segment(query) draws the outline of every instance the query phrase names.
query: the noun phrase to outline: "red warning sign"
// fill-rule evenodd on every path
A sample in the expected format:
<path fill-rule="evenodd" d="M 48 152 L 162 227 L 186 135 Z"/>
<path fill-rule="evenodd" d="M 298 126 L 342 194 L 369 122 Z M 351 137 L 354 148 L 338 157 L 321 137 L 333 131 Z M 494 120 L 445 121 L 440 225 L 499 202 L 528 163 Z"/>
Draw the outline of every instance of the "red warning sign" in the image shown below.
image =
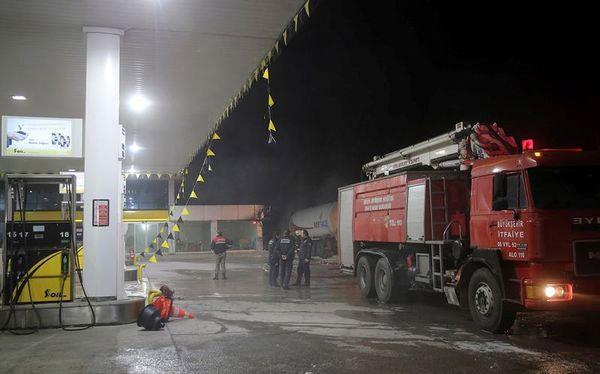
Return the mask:
<path fill-rule="evenodd" d="M 93 199 L 93 226 L 109 226 L 109 199 Z"/>

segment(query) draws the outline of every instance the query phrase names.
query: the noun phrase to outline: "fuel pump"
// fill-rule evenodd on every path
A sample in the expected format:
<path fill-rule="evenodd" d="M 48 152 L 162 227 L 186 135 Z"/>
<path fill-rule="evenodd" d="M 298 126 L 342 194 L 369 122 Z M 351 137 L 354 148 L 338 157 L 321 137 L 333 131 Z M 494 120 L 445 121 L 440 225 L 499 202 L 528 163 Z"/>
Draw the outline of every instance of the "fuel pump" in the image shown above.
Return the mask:
<path fill-rule="evenodd" d="M 74 253 L 76 244 L 75 215 L 75 175 L 20 175 L 14 174 L 5 176 L 5 229 L 5 250 L 3 254 L 4 274 L 2 278 L 2 304 L 7 305 L 52 302 L 68 302 L 73 300 L 74 282 Z M 61 185 L 66 193 L 59 193 Z"/>

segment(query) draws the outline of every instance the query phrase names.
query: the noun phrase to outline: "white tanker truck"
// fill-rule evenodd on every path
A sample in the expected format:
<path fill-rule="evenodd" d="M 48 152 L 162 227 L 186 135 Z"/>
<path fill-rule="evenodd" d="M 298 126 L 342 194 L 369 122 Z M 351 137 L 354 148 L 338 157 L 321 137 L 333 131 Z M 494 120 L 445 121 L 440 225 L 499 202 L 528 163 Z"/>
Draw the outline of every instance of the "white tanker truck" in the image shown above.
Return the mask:
<path fill-rule="evenodd" d="M 290 231 L 294 232 L 306 229 L 313 240 L 313 256 L 326 258 L 337 255 L 337 239 L 338 217 L 338 207 L 337 202 L 333 202 L 300 210 L 292 214 L 289 224 Z"/>

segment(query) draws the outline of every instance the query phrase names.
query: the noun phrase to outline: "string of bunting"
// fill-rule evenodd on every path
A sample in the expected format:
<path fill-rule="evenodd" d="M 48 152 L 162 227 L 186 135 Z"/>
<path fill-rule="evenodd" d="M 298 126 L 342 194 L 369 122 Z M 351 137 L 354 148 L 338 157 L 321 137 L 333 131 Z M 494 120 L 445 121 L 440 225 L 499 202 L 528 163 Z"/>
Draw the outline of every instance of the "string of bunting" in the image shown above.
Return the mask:
<path fill-rule="evenodd" d="M 213 171 L 210 162 L 210 158 L 215 157 L 216 154 L 211 147 L 214 141 L 222 140 L 216 131 L 211 134 L 210 140 L 207 145 L 205 155 L 198 175 L 195 180 L 190 193 L 187 197 L 176 221 L 170 229 L 168 223 L 165 223 L 158 234 L 143 252 L 139 253 L 136 257 L 136 262 L 146 257 L 146 254 L 151 254 L 147 262 L 154 263 L 158 262 L 157 256 L 163 256 L 162 249 L 170 249 L 169 240 L 174 240 L 173 233 L 182 231 L 180 225 L 184 222 L 183 217 L 190 214 L 188 207 L 190 200 L 199 198 L 196 192 L 200 184 L 205 182 L 203 175 L 203 171 Z M 189 168 L 186 167 L 181 173 L 183 177 L 180 184 L 176 198 L 176 202 L 181 200 L 182 196 L 185 192 L 185 184 L 186 178 L 189 174 Z M 171 221 L 175 214 L 175 207 L 171 206 L 169 210 L 169 220 Z M 167 234 L 166 239 L 162 236 Z"/>
<path fill-rule="evenodd" d="M 143 252 L 139 253 L 136 257 L 136 264 L 141 258 L 145 258 L 147 254 L 151 254 L 148 260 L 151 263 L 157 263 L 158 261 L 156 256 L 163 256 L 162 250 L 171 248 L 168 242 L 169 239 L 174 239 L 172 233 L 169 233 L 166 239 L 162 236 L 168 231 L 168 223 L 165 222 L 159 233 L 155 236 L 151 243 L 145 248 Z"/>
<path fill-rule="evenodd" d="M 175 221 L 175 206 L 171 206 L 169 210 L 169 221 L 175 222 L 169 231 L 168 222 L 164 224 L 159 233 L 145 249 L 136 256 L 136 262 L 149 255 L 148 262 L 153 263 L 158 263 L 157 256 L 163 256 L 162 250 L 171 248 L 168 241 L 174 239 L 173 233 L 181 231 L 181 225 L 184 221 L 183 217 L 190 214 L 188 207 L 190 201 L 198 198 L 197 188 L 205 181 L 206 173 L 212 172 L 211 159 L 217 156 L 213 146 L 215 141 L 221 140 L 221 136 L 217 132 L 222 124 L 239 104 L 244 96 L 259 79 L 260 72 L 262 71 L 262 78 L 267 81 L 267 107 L 268 121 L 267 130 L 269 134 L 267 144 L 277 143 L 273 134 L 277 129 L 273 121 L 271 109 L 275 104 L 271 91 L 269 71 L 268 66 L 283 52 L 283 48 L 288 46 L 295 35 L 299 32 L 300 28 L 310 17 L 313 10 L 323 0 L 307 0 L 284 29 L 273 45 L 261 60 L 260 64 L 256 68 L 239 91 L 231 97 L 223 112 L 218 116 L 211 132 L 204 143 L 194 152 L 189 154 L 187 162 L 188 166 L 180 171 L 182 178 L 176 197 L 176 203 L 180 201 L 185 197 L 185 202 Z M 203 158 L 202 162 L 189 194 L 186 194 L 186 181 L 189 177 L 189 169 L 192 163 L 200 154 Z M 131 173 L 138 177 L 143 174 Z"/>
<path fill-rule="evenodd" d="M 271 108 L 275 103 L 274 98 L 273 100 L 271 93 L 270 80 L 269 71 L 267 67 L 263 73 L 262 77 L 267 81 L 267 115 L 268 123 L 267 128 L 269 136 L 268 137 L 267 143 L 270 144 L 276 143 L 273 133 L 277 131 L 277 130 L 273 121 Z"/>
<path fill-rule="evenodd" d="M 241 102 L 244 96 L 261 77 L 260 73 L 265 71 L 272 62 L 283 53 L 284 49 L 289 46 L 291 42 L 310 18 L 323 0 L 307 0 L 298 10 L 277 38 L 272 46 L 263 57 L 257 67 L 251 73 L 242 87 L 236 94 L 232 96 L 220 115 L 218 115 L 213 126 L 213 132 L 218 131 L 223 122 L 230 116 L 233 111 Z M 191 164 L 195 157 L 199 152 L 207 143 L 207 141 L 200 145 L 197 151 L 188 155 L 187 164 Z"/>
<path fill-rule="evenodd" d="M 162 179 L 166 180 L 174 178 L 178 177 L 177 176 L 177 174 L 173 173 L 168 173 L 148 172 L 126 172 L 121 174 L 127 179 L 132 178 L 141 179 L 145 178 L 149 180 L 152 179 L 160 180 Z"/>

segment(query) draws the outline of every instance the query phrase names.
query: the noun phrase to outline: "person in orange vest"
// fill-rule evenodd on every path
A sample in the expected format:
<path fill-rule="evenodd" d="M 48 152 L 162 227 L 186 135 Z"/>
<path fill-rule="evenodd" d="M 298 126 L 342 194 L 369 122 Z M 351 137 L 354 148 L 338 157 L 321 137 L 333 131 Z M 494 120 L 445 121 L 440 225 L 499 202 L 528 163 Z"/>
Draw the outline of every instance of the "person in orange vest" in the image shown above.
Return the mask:
<path fill-rule="evenodd" d="M 170 288 L 165 285 L 160 287 L 161 295 L 155 298 L 152 305 L 160 311 L 160 315 L 162 320 L 166 322 L 168 321 L 169 317 L 182 318 L 187 317 L 191 319 L 195 318 L 194 313 L 188 312 L 184 309 L 173 305 L 173 298 L 174 292 Z"/>
<path fill-rule="evenodd" d="M 228 279 L 226 278 L 226 269 L 225 265 L 226 257 L 226 252 L 230 245 L 230 241 L 225 237 L 223 235 L 221 231 L 219 231 L 216 237 L 212 240 L 211 245 L 211 250 L 215 255 L 215 274 L 213 280 L 218 280 L 219 276 L 219 272 L 221 271 L 224 280 Z"/>

